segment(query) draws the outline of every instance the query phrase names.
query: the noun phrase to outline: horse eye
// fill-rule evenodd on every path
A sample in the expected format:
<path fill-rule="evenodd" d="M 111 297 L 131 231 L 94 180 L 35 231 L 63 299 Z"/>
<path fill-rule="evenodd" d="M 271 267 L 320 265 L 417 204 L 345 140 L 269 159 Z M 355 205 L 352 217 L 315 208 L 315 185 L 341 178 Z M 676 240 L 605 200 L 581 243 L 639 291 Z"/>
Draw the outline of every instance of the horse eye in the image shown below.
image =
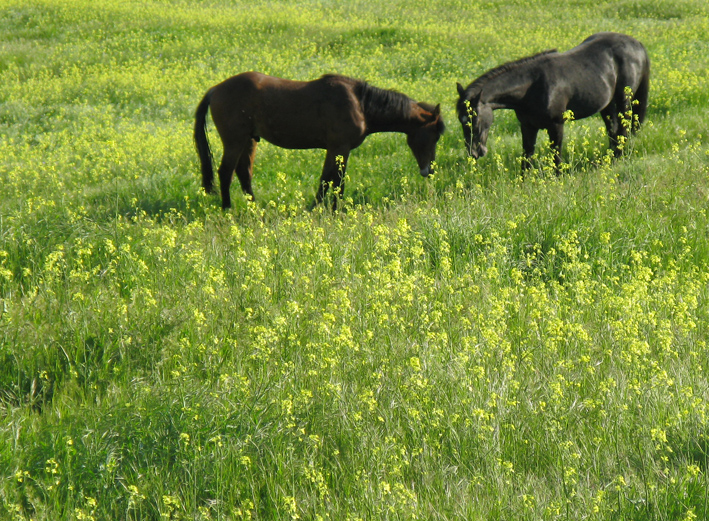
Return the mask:
<path fill-rule="evenodd" d="M 463 116 L 465 117 L 462 117 L 460 121 L 462 122 L 460 123 L 467 123 L 469 121 L 467 116 Z"/>

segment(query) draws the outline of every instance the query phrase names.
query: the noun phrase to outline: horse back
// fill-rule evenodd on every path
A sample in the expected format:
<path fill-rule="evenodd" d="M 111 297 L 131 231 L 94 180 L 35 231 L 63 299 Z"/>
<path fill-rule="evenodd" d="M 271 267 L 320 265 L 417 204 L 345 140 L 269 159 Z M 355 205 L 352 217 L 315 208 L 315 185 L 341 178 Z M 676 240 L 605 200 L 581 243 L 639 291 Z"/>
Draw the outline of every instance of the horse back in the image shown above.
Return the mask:
<path fill-rule="evenodd" d="M 649 75 L 649 58 L 643 45 L 632 37 L 617 33 L 596 33 L 569 51 L 548 57 L 543 75 L 549 98 L 549 107 L 556 118 L 561 117 L 561 113 L 569 108 L 577 119 L 588 117 L 604 108 L 614 99 L 623 98 L 625 87 L 630 87 L 634 93 L 643 88 Z"/>
<path fill-rule="evenodd" d="M 649 58 L 646 50 L 642 43 L 630 36 L 624 34 L 611 32 L 601 32 L 590 36 L 579 45 L 563 54 L 578 61 L 584 66 L 599 69 L 606 69 L 613 68 L 621 83 L 629 81 L 631 86 L 634 90 L 640 82 L 640 78 L 649 74 Z"/>
<path fill-rule="evenodd" d="M 345 77 L 330 75 L 308 82 L 283 79 L 256 72 L 246 72 L 229 78 L 215 87 L 211 104 L 212 116 L 223 140 L 225 134 L 233 135 L 234 139 L 263 138 L 278 146 L 286 148 L 329 148 L 333 142 L 352 141 L 354 146 L 359 146 L 365 129 L 364 119 L 354 92 L 354 80 Z"/>

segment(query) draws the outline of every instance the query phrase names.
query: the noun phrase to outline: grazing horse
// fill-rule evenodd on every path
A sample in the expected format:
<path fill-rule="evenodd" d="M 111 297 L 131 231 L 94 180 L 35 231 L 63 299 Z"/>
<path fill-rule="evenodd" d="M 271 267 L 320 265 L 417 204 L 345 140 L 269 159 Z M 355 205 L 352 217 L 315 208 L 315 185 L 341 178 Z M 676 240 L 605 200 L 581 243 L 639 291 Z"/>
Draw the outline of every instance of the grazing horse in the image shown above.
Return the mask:
<path fill-rule="evenodd" d="M 350 151 L 360 145 L 368 135 L 378 132 L 401 132 L 407 134 L 407 142 L 418 164 L 422 176 L 427 177 L 432 171 L 436 144 L 445 129 L 439 107 L 417 102 L 398 92 L 376 88 L 363 81 L 337 75 L 326 75 L 314 81 L 306 82 L 286 80 L 254 72 L 246 72 L 230 78 L 208 90 L 196 110 L 194 136 L 201 163 L 203 187 L 208 194 L 213 191 L 212 157 L 206 133 L 206 115 L 209 108 L 223 145 L 223 157 L 218 170 L 223 208 L 231 207 L 230 186 L 235 171 L 244 192 L 253 198 L 252 171 L 257 142 L 262 138 L 277 146 L 290 149 L 326 149 L 326 157 L 315 200 L 311 208 L 322 201 L 330 185 L 341 195 L 344 189 L 344 173 Z"/>
<path fill-rule="evenodd" d="M 521 125 L 524 156 L 522 170 L 529 169 L 539 129 L 544 129 L 548 132 L 556 166 L 559 172 L 565 120 L 586 118 L 600 111 L 606 127 L 611 147 L 616 158 L 620 156 L 630 127 L 634 133 L 645 118 L 649 86 L 649 58 L 643 45 L 632 37 L 616 33 L 605 32 L 592 35 L 574 49 L 561 53 L 552 50 L 504 64 L 485 73 L 465 88 L 457 84 L 458 95 L 457 113 L 462 126 L 468 153 L 474 158 L 483 157 L 487 152 L 486 143 L 494 109 L 513 109 Z"/>

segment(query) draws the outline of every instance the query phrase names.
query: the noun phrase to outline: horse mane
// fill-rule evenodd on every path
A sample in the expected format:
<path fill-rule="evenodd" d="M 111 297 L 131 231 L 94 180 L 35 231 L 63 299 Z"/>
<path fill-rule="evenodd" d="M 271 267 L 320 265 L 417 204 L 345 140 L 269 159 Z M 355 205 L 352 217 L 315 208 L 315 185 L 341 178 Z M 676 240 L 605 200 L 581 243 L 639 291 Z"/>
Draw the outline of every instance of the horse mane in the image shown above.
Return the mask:
<path fill-rule="evenodd" d="M 325 74 L 321 79 L 331 83 L 343 83 L 349 85 L 355 97 L 359 102 L 368 126 L 375 125 L 387 125 L 393 122 L 405 120 L 411 115 L 412 105 L 418 105 L 425 110 L 432 113 L 435 111 L 435 106 L 424 102 L 417 102 L 404 94 L 397 91 L 379 88 L 371 85 L 365 81 L 334 74 Z M 445 130 L 443 119 L 439 117 L 437 124 L 438 131 L 442 134 Z"/>
<path fill-rule="evenodd" d="M 355 94 L 359 100 L 363 111 L 367 120 L 384 121 L 404 118 L 410 113 L 412 104 L 416 102 L 407 96 L 397 91 L 384 89 L 373 86 L 364 81 L 359 81 L 355 88 Z"/>
<path fill-rule="evenodd" d="M 466 89 L 466 93 L 472 93 L 481 91 L 485 84 L 503 74 L 520 66 L 534 61 L 540 58 L 557 52 L 557 49 L 550 49 L 531 56 L 529 56 L 516 60 L 505 63 L 486 72 L 471 83 Z"/>

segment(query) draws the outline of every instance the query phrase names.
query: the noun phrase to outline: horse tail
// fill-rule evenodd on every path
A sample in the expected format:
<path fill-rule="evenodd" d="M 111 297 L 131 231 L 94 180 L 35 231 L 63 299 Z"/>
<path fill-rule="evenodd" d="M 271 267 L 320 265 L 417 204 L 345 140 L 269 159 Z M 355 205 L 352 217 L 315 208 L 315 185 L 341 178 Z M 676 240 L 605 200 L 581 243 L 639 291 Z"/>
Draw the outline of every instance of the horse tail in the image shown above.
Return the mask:
<path fill-rule="evenodd" d="M 206 131 L 207 119 L 207 114 L 214 89 L 212 87 L 205 95 L 198 106 L 195 115 L 194 138 L 201 165 L 202 179 L 202 185 L 206 193 L 212 193 L 213 189 L 214 174 L 212 164 L 213 158 Z"/>
<path fill-rule="evenodd" d="M 637 103 L 632 111 L 637 117 L 637 123 L 632 126 L 632 131 L 636 133 L 645 118 L 648 104 L 649 86 L 649 80 L 650 72 L 648 63 L 645 68 L 641 81 L 634 95 L 634 99 Z"/>

